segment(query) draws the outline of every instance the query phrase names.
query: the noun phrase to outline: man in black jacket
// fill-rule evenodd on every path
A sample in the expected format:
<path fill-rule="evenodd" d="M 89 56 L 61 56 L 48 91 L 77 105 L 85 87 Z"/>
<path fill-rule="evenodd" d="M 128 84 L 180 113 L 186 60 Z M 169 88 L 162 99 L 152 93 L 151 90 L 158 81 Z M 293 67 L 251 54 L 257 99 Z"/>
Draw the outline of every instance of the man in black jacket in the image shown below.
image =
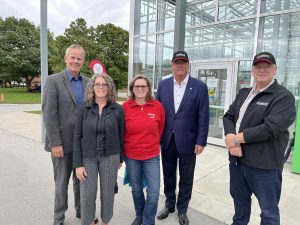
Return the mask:
<path fill-rule="evenodd" d="M 252 88 L 245 88 L 240 90 L 236 98 L 223 118 L 226 145 L 229 150 L 230 170 L 230 192 L 234 202 L 235 212 L 232 225 L 247 225 L 250 219 L 251 207 L 251 195 L 254 193 L 258 200 L 261 210 L 261 225 L 280 225 L 280 218 L 278 205 L 281 193 L 282 173 L 284 152 L 287 145 L 289 136 L 288 127 L 294 122 L 296 113 L 294 97 L 290 91 L 278 84 L 276 79 L 274 79 L 277 70 L 275 57 L 269 52 L 263 52 L 258 54 L 254 57 L 252 69 L 252 75 L 254 79 L 254 84 Z"/>

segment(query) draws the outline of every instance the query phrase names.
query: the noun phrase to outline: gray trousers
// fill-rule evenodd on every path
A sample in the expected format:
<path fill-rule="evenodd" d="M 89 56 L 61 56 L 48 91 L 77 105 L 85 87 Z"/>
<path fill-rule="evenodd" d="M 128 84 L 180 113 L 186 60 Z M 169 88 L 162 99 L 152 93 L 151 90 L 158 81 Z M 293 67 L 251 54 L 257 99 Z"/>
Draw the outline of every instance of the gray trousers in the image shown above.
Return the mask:
<path fill-rule="evenodd" d="M 98 175 L 99 173 L 100 185 L 100 195 L 101 213 L 100 217 L 104 223 L 108 223 L 111 219 L 113 215 L 113 207 L 114 203 L 115 187 L 120 160 L 119 154 L 114 155 L 99 157 L 88 159 L 84 159 L 83 162 L 84 167 L 87 173 L 86 181 L 80 183 L 81 195 L 81 225 L 89 225 L 95 219 L 96 201 L 97 191 Z"/>
<path fill-rule="evenodd" d="M 55 191 L 54 217 L 54 225 L 64 222 L 65 217 L 65 213 L 68 208 L 68 185 L 72 173 L 73 182 L 73 186 L 75 205 L 75 209 L 77 213 L 80 213 L 80 181 L 77 179 L 75 171 L 72 167 L 72 154 L 68 154 L 61 158 L 55 158 L 51 156 L 52 160 L 54 173 Z"/>

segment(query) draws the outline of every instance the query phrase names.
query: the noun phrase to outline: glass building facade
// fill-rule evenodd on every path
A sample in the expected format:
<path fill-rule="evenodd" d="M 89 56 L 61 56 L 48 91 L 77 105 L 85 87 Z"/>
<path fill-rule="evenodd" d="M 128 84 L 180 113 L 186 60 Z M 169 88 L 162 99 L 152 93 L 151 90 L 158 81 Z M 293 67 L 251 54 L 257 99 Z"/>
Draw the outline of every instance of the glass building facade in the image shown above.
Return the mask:
<path fill-rule="evenodd" d="M 300 0 L 249 0 L 245 1 L 233 0 L 131 0 L 130 52 L 129 65 L 129 81 L 134 76 L 141 74 L 145 75 L 152 81 L 152 87 L 155 93 L 159 81 L 166 75 L 171 74 L 171 60 L 173 52 L 177 50 L 186 50 L 190 57 L 190 69 L 191 75 L 205 82 L 209 90 L 210 112 L 210 120 L 209 143 L 224 145 L 223 134 L 222 116 L 229 106 L 240 88 L 251 86 L 253 82 L 251 75 L 252 58 L 257 52 L 268 51 L 273 53 L 277 61 L 277 72 L 276 79 L 293 93 L 297 100 L 300 93 Z"/>

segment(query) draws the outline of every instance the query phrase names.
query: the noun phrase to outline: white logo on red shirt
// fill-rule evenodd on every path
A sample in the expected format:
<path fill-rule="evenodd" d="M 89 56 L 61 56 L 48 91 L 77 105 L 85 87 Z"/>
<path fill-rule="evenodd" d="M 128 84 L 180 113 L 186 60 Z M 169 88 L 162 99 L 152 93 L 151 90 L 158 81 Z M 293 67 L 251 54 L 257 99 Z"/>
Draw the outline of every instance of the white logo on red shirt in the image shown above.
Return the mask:
<path fill-rule="evenodd" d="M 148 115 L 150 119 L 154 119 L 155 117 L 155 113 L 148 113 Z"/>

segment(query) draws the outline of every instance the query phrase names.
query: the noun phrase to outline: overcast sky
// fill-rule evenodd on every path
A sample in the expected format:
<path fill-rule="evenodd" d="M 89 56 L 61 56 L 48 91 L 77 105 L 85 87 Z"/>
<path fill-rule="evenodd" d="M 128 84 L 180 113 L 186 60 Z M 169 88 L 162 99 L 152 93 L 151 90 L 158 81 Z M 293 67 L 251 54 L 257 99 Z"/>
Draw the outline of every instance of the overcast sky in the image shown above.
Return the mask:
<path fill-rule="evenodd" d="M 65 29 L 69 27 L 70 23 L 77 18 L 84 18 L 87 23 L 87 26 L 96 26 L 99 24 L 113 23 L 114 25 L 122 27 L 124 29 L 129 30 L 130 0 L 96 0 L 92 1 L 72 0 L 48 0 L 48 27 L 55 36 L 63 34 Z M 0 0 L 0 15 L 3 19 L 10 16 L 13 16 L 17 18 L 25 18 L 31 21 L 37 26 L 40 24 L 40 0 Z"/>

